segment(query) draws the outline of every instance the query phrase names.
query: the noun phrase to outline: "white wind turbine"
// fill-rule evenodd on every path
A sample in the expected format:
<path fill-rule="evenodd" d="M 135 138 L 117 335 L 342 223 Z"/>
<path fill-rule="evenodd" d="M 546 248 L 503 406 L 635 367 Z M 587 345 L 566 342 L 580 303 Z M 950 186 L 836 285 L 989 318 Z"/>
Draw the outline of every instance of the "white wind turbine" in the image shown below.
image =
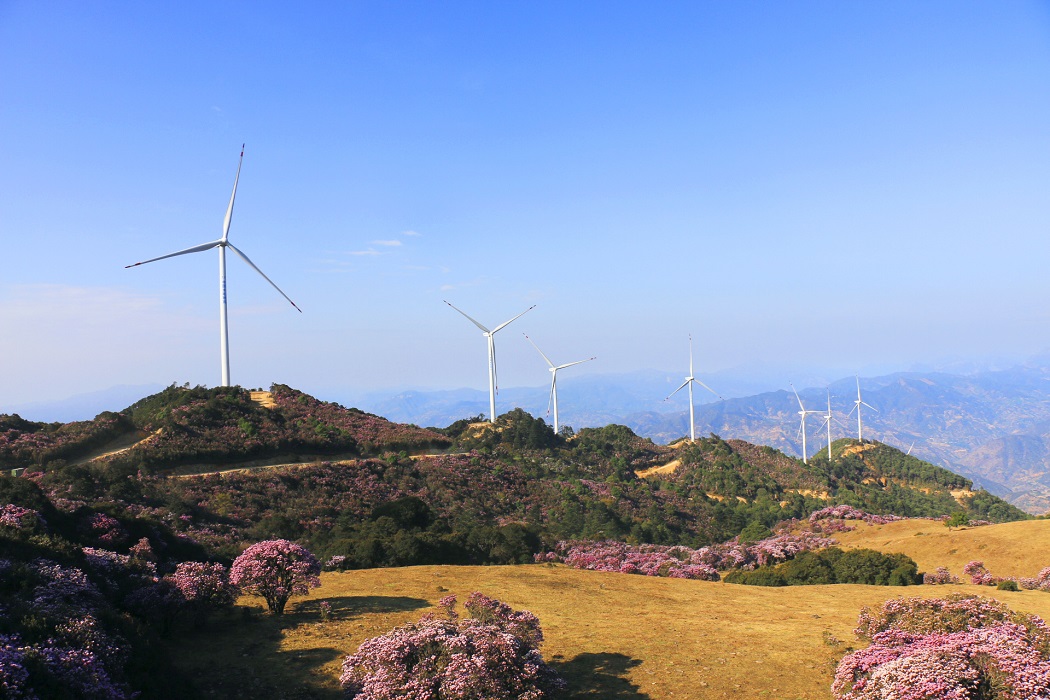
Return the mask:
<path fill-rule="evenodd" d="M 824 416 L 825 419 L 820 428 L 827 428 L 828 460 L 830 464 L 832 457 L 831 446 L 832 442 L 831 437 L 831 423 L 833 421 L 842 425 L 838 420 L 833 418 L 830 399 L 830 389 L 828 389 L 827 412 Z"/>
<path fill-rule="evenodd" d="M 444 302 L 469 320 L 482 331 L 487 340 L 488 352 L 488 363 L 490 406 L 490 422 L 495 423 L 495 396 L 497 389 L 496 359 L 494 345 L 494 334 L 535 307 L 535 304 L 509 320 L 490 330 L 449 302 Z"/>
<path fill-rule="evenodd" d="M 694 417 L 693 384 L 695 383 L 705 388 L 720 399 L 724 400 L 720 395 L 701 381 L 697 379 L 693 376 L 693 359 L 691 335 L 689 335 L 689 375 L 680 386 L 664 399 L 666 401 L 683 388 L 688 386 L 689 402 L 690 424 L 690 438 L 691 442 L 695 442 L 695 421 Z"/>
<path fill-rule="evenodd" d="M 858 441 L 862 442 L 862 429 L 861 406 L 865 406 L 877 412 L 879 412 L 875 408 L 863 401 L 861 395 L 861 391 L 859 383 L 859 375 L 857 378 L 857 397 L 854 408 L 846 416 L 852 415 L 853 411 L 857 411 L 858 437 Z"/>
<path fill-rule="evenodd" d="M 552 380 L 547 413 L 550 414 L 551 406 L 553 403 L 554 419 L 554 430 L 557 435 L 559 431 L 559 421 L 558 404 L 556 382 L 557 372 L 562 369 L 597 359 L 594 356 L 587 359 L 556 366 L 547 357 L 538 347 L 527 334 L 523 334 L 549 365 L 549 370 L 552 375 Z"/>
<path fill-rule="evenodd" d="M 819 414 L 820 412 L 816 410 L 811 410 L 805 409 L 796 389 L 791 385 L 793 391 L 800 406 L 798 413 L 801 417 L 799 433 L 802 438 L 802 444 L 803 460 L 804 464 L 808 464 L 807 447 L 806 442 L 807 438 L 806 425 L 806 419 L 808 414 Z M 829 456 L 830 454 L 830 446 L 829 448 Z M 830 398 L 829 403 L 830 406 Z"/>
<path fill-rule="evenodd" d="M 221 239 L 189 248 L 180 251 L 128 265 L 125 269 L 172 257 L 218 248 L 219 252 L 220 330 L 221 382 L 221 386 L 230 386 L 230 369 L 228 339 L 228 324 L 226 282 L 226 247 L 230 249 L 259 274 L 301 313 L 301 309 L 241 251 L 228 241 L 228 237 L 234 204 L 244 152 L 243 143 L 232 193 L 224 221 Z"/>

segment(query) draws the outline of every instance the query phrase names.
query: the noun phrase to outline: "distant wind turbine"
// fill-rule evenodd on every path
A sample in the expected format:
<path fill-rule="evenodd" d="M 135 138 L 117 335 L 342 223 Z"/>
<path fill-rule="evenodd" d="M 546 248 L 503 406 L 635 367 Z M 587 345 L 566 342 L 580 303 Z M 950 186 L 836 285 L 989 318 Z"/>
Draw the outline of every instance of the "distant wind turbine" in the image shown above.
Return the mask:
<path fill-rule="evenodd" d="M 807 447 L 806 442 L 807 438 L 806 425 L 806 419 L 808 414 L 819 414 L 819 411 L 805 409 L 796 389 L 791 385 L 792 388 L 800 407 L 798 413 L 801 417 L 799 433 L 802 438 L 802 444 L 803 460 L 804 464 L 808 464 Z M 829 456 L 830 454 L 830 445 L 829 447 Z M 830 406 L 830 398 L 829 403 Z"/>
<path fill-rule="evenodd" d="M 693 376 L 693 359 L 691 335 L 689 335 L 689 375 L 680 386 L 664 399 L 666 401 L 683 388 L 688 387 L 690 422 L 690 438 L 691 442 L 695 442 L 695 420 L 694 416 L 693 383 L 698 384 L 709 391 L 720 399 L 724 400 L 720 395 L 701 381 L 697 379 Z"/>
<path fill-rule="evenodd" d="M 827 410 L 827 414 L 823 415 L 825 419 L 820 428 L 827 428 L 828 459 L 830 464 L 832 456 L 831 446 L 832 442 L 831 437 L 831 424 L 833 421 L 842 425 L 837 419 L 834 419 L 831 407 L 830 396 L 830 389 L 828 389 Z"/>
<path fill-rule="evenodd" d="M 549 370 L 552 375 L 552 380 L 547 413 L 550 414 L 551 406 L 553 403 L 554 419 L 554 430 L 556 434 L 559 433 L 559 418 L 556 380 L 557 372 L 562 369 L 594 360 L 594 357 L 583 360 L 556 366 L 547 357 L 538 347 L 527 334 L 523 334 L 549 365 Z"/>
<path fill-rule="evenodd" d="M 494 334 L 535 307 L 535 304 L 509 320 L 490 330 L 449 302 L 444 302 L 469 320 L 482 331 L 487 340 L 488 352 L 488 363 L 490 406 L 490 422 L 495 423 L 495 397 L 497 390 L 497 382 L 496 361 L 494 345 Z"/>
<path fill-rule="evenodd" d="M 228 324 L 226 282 L 226 257 L 225 253 L 227 246 L 261 276 L 301 313 L 301 309 L 241 251 L 228 241 L 228 237 L 241 166 L 243 162 L 244 148 L 243 143 L 232 193 L 224 221 L 221 239 L 189 248 L 180 251 L 128 265 L 125 269 L 167 258 L 219 248 L 220 332 L 221 380 L 221 386 L 230 386 L 230 369 L 228 339 Z"/>
<path fill-rule="evenodd" d="M 857 378 L 857 397 L 854 408 L 846 416 L 852 415 L 853 411 L 857 411 L 858 441 L 862 442 L 862 427 L 861 406 L 865 406 L 877 412 L 879 412 L 875 408 L 863 401 L 861 395 L 861 391 L 859 383 L 859 375 Z"/>

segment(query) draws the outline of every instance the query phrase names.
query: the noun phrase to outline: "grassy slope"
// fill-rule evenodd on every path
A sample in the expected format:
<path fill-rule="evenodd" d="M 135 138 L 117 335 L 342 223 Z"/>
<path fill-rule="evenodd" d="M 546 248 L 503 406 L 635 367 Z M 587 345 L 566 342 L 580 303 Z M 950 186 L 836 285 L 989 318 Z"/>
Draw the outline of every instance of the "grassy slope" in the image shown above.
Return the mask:
<path fill-rule="evenodd" d="M 885 552 L 903 552 L 918 563 L 920 571 L 932 571 L 940 566 L 946 566 L 955 574 L 961 576 L 963 566 L 971 560 L 981 560 L 994 575 L 1034 577 L 1043 568 L 1050 565 L 1050 520 L 1024 521 L 972 528 L 957 528 L 950 531 L 940 522 L 917 520 L 907 520 L 880 526 L 868 526 L 861 524 L 854 532 L 840 533 L 833 536 L 844 546 L 870 548 Z"/>
<path fill-rule="evenodd" d="M 507 567 L 419 567 L 369 570 L 324 575 L 322 588 L 290 605 L 291 613 L 280 619 L 257 613 L 248 621 L 235 616 L 206 633 L 182 638 L 177 662 L 221 698 L 256 697 L 265 689 L 270 697 L 339 698 L 337 679 L 342 658 L 366 638 L 417 618 L 450 591 L 463 599 L 475 589 L 538 614 L 546 634 L 544 653 L 570 682 L 572 698 L 618 698 L 628 700 L 675 698 L 828 698 L 832 669 L 849 645 L 858 644 L 852 634 L 860 607 L 901 595 L 941 596 L 954 591 L 998 597 L 1014 608 L 1050 619 L 1050 594 L 1028 591 L 1013 593 L 972 586 L 895 588 L 860 586 L 820 586 L 773 589 L 572 570 L 567 568 L 532 565 Z M 1030 552 L 1046 552 L 1050 522 L 1028 521 L 948 533 L 942 524 L 927 521 L 866 528 L 839 536 L 842 542 L 910 553 L 925 569 L 947 564 L 957 573 L 968 559 L 967 549 L 984 545 L 985 561 L 995 574 L 1034 574 L 1045 564 Z M 317 601 L 331 600 L 336 619 L 319 624 Z M 839 644 L 825 642 L 825 633 L 843 641 Z M 260 601 L 245 598 L 241 604 L 257 606 Z"/>

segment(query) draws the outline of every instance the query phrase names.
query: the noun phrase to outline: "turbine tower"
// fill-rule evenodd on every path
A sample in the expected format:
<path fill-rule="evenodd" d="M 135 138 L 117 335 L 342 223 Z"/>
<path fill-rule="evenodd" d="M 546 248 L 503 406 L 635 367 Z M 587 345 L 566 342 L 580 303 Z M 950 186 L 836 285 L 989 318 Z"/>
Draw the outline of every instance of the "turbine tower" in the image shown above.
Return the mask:
<path fill-rule="evenodd" d="M 497 384 L 496 361 L 494 345 L 494 334 L 535 307 L 535 304 L 509 320 L 490 330 L 449 302 L 444 302 L 469 320 L 482 331 L 487 340 L 488 352 L 488 363 L 490 406 L 490 423 L 494 423 L 496 418 L 495 409 L 495 395 L 497 391 Z"/>
<path fill-rule="evenodd" d="M 820 414 L 817 410 L 806 410 L 797 392 L 792 384 L 791 386 L 800 407 L 798 413 L 801 417 L 799 433 L 802 438 L 802 444 L 803 460 L 804 464 L 808 464 L 807 448 L 806 441 L 807 437 L 806 428 L 806 419 L 808 414 Z M 830 454 L 830 446 L 829 448 L 829 456 Z"/>
<path fill-rule="evenodd" d="M 862 442 L 862 429 L 861 406 L 865 406 L 877 412 L 879 412 L 875 408 L 863 401 L 861 395 L 861 391 L 859 383 L 859 375 L 857 378 L 857 397 L 854 408 L 846 416 L 852 415 L 853 411 L 857 411 L 858 441 Z"/>
<path fill-rule="evenodd" d="M 547 414 L 550 415 L 551 406 L 553 403 L 554 419 L 554 428 L 555 434 L 559 434 L 559 419 L 556 380 L 557 372 L 562 369 L 597 359 L 594 356 L 587 359 L 557 366 L 554 365 L 532 340 L 527 334 L 523 334 L 548 364 L 552 377 L 551 389 L 549 399 Z"/>
<path fill-rule="evenodd" d="M 189 248 L 169 254 L 128 265 L 125 269 L 172 257 L 218 248 L 219 252 L 220 340 L 221 386 L 230 386 L 230 369 L 228 339 L 228 324 L 226 282 L 226 248 L 229 248 L 269 283 L 297 310 L 301 313 L 301 309 L 241 251 L 228 241 L 228 237 L 241 166 L 243 162 L 244 148 L 243 143 L 232 193 L 224 220 L 221 239 Z"/>
<path fill-rule="evenodd" d="M 689 336 L 689 375 L 679 387 L 664 399 L 666 401 L 683 388 L 688 386 L 689 402 L 690 424 L 690 438 L 691 442 L 695 442 L 695 421 L 694 417 L 693 384 L 696 383 L 703 387 L 722 400 L 724 400 L 719 394 L 702 382 L 693 376 L 693 359 L 691 333 Z"/>
<path fill-rule="evenodd" d="M 828 391 L 827 414 L 824 415 L 825 420 L 821 427 L 823 429 L 826 425 L 827 431 L 828 457 L 829 464 L 831 463 L 832 457 L 831 446 L 832 442 L 831 437 L 831 423 L 833 421 L 842 425 L 838 420 L 833 418 L 830 399 L 830 387 Z"/>

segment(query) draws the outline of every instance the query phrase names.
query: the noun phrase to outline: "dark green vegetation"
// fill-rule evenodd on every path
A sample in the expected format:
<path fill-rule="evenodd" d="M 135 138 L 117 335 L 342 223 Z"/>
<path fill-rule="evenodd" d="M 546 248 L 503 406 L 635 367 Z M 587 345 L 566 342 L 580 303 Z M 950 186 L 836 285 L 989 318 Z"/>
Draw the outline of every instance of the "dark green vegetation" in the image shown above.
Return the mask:
<path fill-rule="evenodd" d="M 922 577 L 914 560 L 903 554 L 885 554 L 869 549 L 859 549 L 844 551 L 835 546 L 823 550 L 803 552 L 788 561 L 775 566 L 761 567 L 753 571 L 732 571 L 722 579 L 728 583 L 764 586 L 842 584 L 890 585 L 901 586 L 922 584 Z"/>

